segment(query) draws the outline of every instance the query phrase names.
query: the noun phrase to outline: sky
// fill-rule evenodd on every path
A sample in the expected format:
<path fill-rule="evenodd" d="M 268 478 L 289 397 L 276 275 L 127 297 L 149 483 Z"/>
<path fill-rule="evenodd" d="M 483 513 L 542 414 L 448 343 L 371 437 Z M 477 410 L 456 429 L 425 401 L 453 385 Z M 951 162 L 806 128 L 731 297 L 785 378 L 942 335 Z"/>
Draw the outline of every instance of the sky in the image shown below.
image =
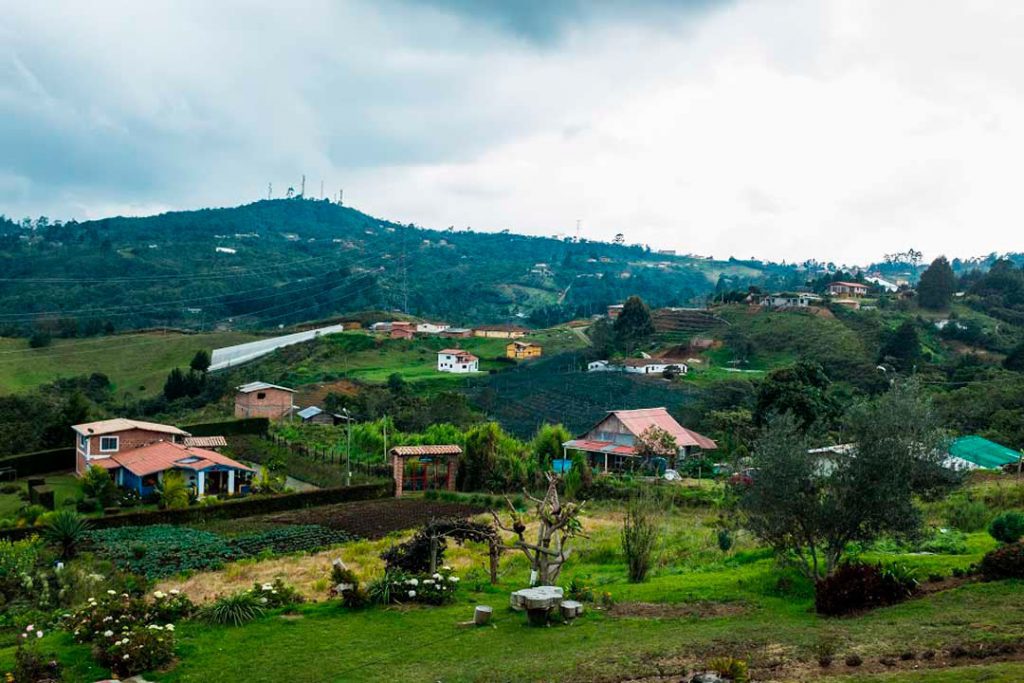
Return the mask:
<path fill-rule="evenodd" d="M 344 194 L 345 203 L 378 217 L 425 226 L 573 235 L 605 241 L 622 232 L 627 242 L 715 257 L 866 263 L 913 246 L 929 258 L 1024 250 L 1020 181 L 1024 173 L 1024 3 L 980 0 L 591 0 L 189 1 L 0 1 L 0 215 L 83 219 L 245 203 L 299 187 L 305 173 L 307 196 Z"/>

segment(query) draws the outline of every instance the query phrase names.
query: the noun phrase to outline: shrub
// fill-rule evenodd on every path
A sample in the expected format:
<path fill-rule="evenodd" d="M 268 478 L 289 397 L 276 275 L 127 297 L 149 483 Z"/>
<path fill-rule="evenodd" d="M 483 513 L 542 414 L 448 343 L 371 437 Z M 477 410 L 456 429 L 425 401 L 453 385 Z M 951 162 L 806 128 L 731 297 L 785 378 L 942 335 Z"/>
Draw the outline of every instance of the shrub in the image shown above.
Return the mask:
<path fill-rule="evenodd" d="M 71 632 L 75 641 L 81 643 L 96 642 L 113 634 L 132 629 L 136 626 L 145 625 L 148 615 L 148 610 L 145 601 L 139 598 L 134 598 L 125 593 L 119 593 L 109 589 L 100 599 L 89 598 L 87 602 L 64 618 L 62 624 L 65 629 Z"/>
<path fill-rule="evenodd" d="M 820 614 L 831 616 L 839 616 L 865 609 L 894 604 L 903 600 L 910 596 L 916 588 L 916 582 L 903 567 L 894 567 L 885 570 L 879 565 L 856 563 L 847 563 L 842 565 L 829 576 L 817 583 L 815 591 L 815 609 Z"/>
<path fill-rule="evenodd" d="M 108 507 L 114 504 L 118 495 L 117 487 L 107 470 L 101 467 L 93 465 L 88 468 L 80 483 L 81 490 L 86 499 L 95 499 L 98 503 L 98 507 Z"/>
<path fill-rule="evenodd" d="M 170 663 L 174 655 L 174 624 L 150 624 L 146 626 L 136 626 L 126 631 L 112 633 L 104 638 L 97 648 L 97 659 L 99 663 L 111 669 L 114 674 L 122 678 L 130 677 L 144 672 L 160 668 Z"/>
<path fill-rule="evenodd" d="M 303 602 L 304 599 L 295 588 L 284 583 L 282 579 L 278 578 L 271 583 L 255 583 L 250 592 L 255 596 L 259 604 L 264 608 L 271 609 L 291 606 Z"/>
<path fill-rule="evenodd" d="M 980 564 L 980 570 L 983 577 L 987 580 L 994 580 L 1010 578 L 1024 578 L 1024 543 L 1018 542 L 1004 545 L 991 551 L 984 556 Z"/>
<path fill-rule="evenodd" d="M 931 536 L 916 544 L 913 549 L 918 552 L 927 552 L 939 554 L 959 555 L 967 553 L 967 546 L 965 534 L 957 530 L 949 530 L 935 529 Z"/>
<path fill-rule="evenodd" d="M 858 667 L 862 665 L 863 661 L 860 655 L 854 653 L 846 656 L 845 660 L 845 664 L 849 667 Z"/>
<path fill-rule="evenodd" d="M 54 545 L 59 549 L 60 555 L 63 559 L 69 559 L 74 556 L 88 529 L 88 522 L 74 510 L 64 508 L 54 513 L 47 520 L 43 534 L 46 541 Z"/>
<path fill-rule="evenodd" d="M 983 501 L 971 499 L 963 496 L 954 496 L 950 500 L 946 516 L 946 520 L 949 526 L 965 533 L 970 533 L 984 529 L 991 517 L 991 513 L 988 507 Z"/>
<path fill-rule="evenodd" d="M 631 582 L 638 583 L 645 581 L 649 572 L 658 535 L 657 525 L 650 504 L 642 498 L 633 498 L 627 507 L 621 532 L 621 545 L 627 561 L 628 577 Z"/>
<path fill-rule="evenodd" d="M 189 504 L 189 489 L 182 474 L 175 469 L 164 473 L 162 481 L 158 483 L 157 488 L 159 499 L 159 505 L 161 509 L 178 509 L 187 508 Z"/>
<path fill-rule="evenodd" d="M 205 607 L 201 611 L 202 618 L 212 624 L 239 626 L 263 615 L 264 610 L 257 595 L 251 591 L 245 591 L 220 598 L 213 603 Z"/>
<path fill-rule="evenodd" d="M 734 683 L 745 683 L 749 680 L 748 667 L 747 662 L 731 657 L 718 657 L 711 660 L 707 663 L 707 668 Z"/>
<path fill-rule="evenodd" d="M 409 576 L 399 572 L 387 572 L 381 577 L 370 584 L 368 591 L 371 600 L 379 604 L 412 602 L 436 605 L 446 604 L 454 600 L 459 577 L 455 576 L 450 567 L 443 567 L 437 573 Z"/>
<path fill-rule="evenodd" d="M 727 529 L 720 529 L 717 534 L 717 543 L 720 550 L 724 553 L 728 552 L 732 548 L 734 541 L 731 532 Z"/>
<path fill-rule="evenodd" d="M 18 513 L 19 522 L 26 526 L 33 526 L 47 511 L 42 505 L 29 505 L 22 508 Z"/>
<path fill-rule="evenodd" d="M 594 590 L 584 581 L 577 577 L 573 577 L 570 581 L 567 592 L 570 599 L 582 602 L 593 602 L 595 598 Z"/>
<path fill-rule="evenodd" d="M 989 533 L 993 538 L 1001 543 L 1008 544 L 1016 543 L 1024 534 L 1024 513 L 1017 511 L 1005 511 L 995 517 L 990 524 L 988 529 Z"/>
<path fill-rule="evenodd" d="M 149 609 L 151 620 L 157 623 L 170 623 L 191 617 L 196 611 L 196 605 L 183 593 L 177 589 L 172 589 L 167 593 L 158 590 L 153 593 L 154 600 Z"/>
<path fill-rule="evenodd" d="M 18 638 L 18 643 L 15 655 L 15 665 L 13 671 L 13 681 L 32 683 L 46 681 L 61 681 L 61 665 L 54 654 L 43 654 L 38 650 L 38 640 L 43 637 L 43 631 L 37 629 L 32 625 L 28 625 Z"/>

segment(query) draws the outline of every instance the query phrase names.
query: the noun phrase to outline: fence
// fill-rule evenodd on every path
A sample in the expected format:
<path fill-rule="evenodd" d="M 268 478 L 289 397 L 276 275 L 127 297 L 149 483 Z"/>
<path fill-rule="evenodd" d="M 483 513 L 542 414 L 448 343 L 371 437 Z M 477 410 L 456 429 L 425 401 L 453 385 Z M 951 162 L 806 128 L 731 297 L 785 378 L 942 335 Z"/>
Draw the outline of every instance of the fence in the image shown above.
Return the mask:
<path fill-rule="evenodd" d="M 277 446 L 290 450 L 293 454 L 308 458 L 313 461 L 328 464 L 345 464 L 347 454 L 346 447 L 317 447 L 299 443 L 294 443 L 276 434 L 266 433 L 263 437 Z M 351 466 L 353 475 L 369 478 L 383 478 L 390 479 L 394 476 L 391 465 L 383 462 L 369 462 L 353 460 Z"/>

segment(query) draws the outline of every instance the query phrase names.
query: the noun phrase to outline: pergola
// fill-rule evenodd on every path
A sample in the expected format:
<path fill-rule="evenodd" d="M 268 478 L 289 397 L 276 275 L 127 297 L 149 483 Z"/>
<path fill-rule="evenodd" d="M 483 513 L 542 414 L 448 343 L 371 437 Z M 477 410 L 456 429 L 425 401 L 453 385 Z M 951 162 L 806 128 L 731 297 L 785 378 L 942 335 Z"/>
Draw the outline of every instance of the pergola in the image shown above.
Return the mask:
<path fill-rule="evenodd" d="M 420 491 L 432 489 L 441 489 L 454 490 L 459 457 L 463 451 L 457 444 L 439 445 L 397 446 L 390 449 L 390 453 L 395 483 L 395 497 L 401 497 L 404 491 Z"/>

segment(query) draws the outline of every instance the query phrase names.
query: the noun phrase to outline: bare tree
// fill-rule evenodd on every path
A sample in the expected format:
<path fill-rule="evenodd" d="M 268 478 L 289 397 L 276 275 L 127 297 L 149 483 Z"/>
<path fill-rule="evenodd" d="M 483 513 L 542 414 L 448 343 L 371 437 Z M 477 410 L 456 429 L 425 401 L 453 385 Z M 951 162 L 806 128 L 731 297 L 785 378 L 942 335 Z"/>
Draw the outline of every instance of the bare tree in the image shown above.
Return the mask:
<path fill-rule="evenodd" d="M 506 500 L 512 515 L 512 527 L 504 525 L 496 511 L 491 512 L 499 529 L 515 534 L 516 540 L 512 547 L 520 549 L 526 556 L 531 566 L 530 585 L 555 585 L 562 567 L 570 552 L 566 546 L 567 540 L 582 533 L 579 515 L 584 503 L 560 503 L 557 486 L 560 477 L 547 472 L 548 488 L 543 500 L 536 498 L 524 489 L 524 494 L 534 505 L 539 524 L 536 543 L 528 543 L 525 537 L 526 525 L 520 515 L 506 495 Z"/>

